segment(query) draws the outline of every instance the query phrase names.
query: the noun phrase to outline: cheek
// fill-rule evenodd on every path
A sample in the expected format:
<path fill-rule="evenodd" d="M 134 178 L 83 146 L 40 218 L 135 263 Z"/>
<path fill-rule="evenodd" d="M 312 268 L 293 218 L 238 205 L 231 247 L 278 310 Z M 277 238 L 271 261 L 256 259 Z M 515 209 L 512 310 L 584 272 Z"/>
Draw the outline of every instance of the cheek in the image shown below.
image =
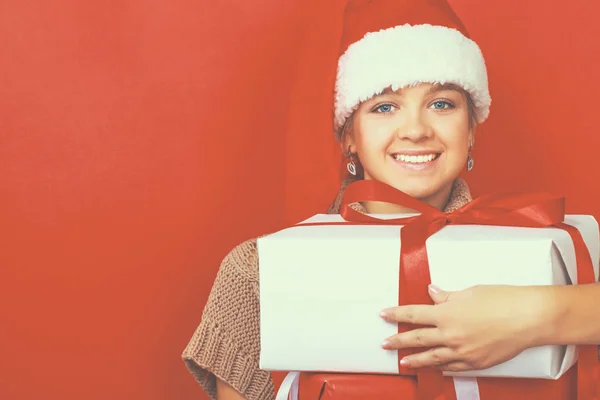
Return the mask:
<path fill-rule="evenodd" d="M 393 136 L 391 133 L 393 130 L 388 126 L 380 121 L 376 121 L 368 119 L 363 119 L 356 125 L 355 138 L 358 152 L 367 158 L 380 154 L 388 148 Z"/>
<path fill-rule="evenodd" d="M 443 143 L 447 151 L 453 156 L 461 157 L 464 155 L 465 159 L 468 152 L 469 140 L 469 129 L 468 122 L 456 121 L 455 123 L 449 124 L 441 124 L 436 131 L 436 135 L 439 141 Z"/>

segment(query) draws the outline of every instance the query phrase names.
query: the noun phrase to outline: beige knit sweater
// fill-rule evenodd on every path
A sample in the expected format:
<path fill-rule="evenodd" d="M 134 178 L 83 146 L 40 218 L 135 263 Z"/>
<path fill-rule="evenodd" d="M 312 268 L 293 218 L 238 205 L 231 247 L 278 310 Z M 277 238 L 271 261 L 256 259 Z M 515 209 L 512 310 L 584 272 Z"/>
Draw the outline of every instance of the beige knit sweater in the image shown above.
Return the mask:
<path fill-rule="evenodd" d="M 210 294 L 200 323 L 183 353 L 182 357 L 190 372 L 212 399 L 216 399 L 216 377 L 220 378 L 241 393 L 249 400 L 272 400 L 275 396 L 273 382 L 269 372 L 259 369 L 260 340 L 259 331 L 259 278 L 256 239 L 252 239 L 237 246 L 224 258 Z M 445 212 L 452 212 L 471 200 L 470 191 L 465 181 L 459 178 L 455 181 Z M 342 189 L 327 212 L 338 214 L 344 189 Z M 353 207 L 365 213 L 359 203 Z"/>

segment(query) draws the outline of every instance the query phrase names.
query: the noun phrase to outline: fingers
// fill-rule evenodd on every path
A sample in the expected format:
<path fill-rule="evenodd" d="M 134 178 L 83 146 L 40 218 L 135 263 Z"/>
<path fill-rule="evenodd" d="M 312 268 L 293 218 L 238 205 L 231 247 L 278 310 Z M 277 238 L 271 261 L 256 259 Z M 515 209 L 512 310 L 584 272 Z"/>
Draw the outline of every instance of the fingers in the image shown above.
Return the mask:
<path fill-rule="evenodd" d="M 479 370 L 486 368 L 488 366 L 480 365 L 476 365 L 462 357 L 457 351 L 445 346 L 439 346 L 432 349 L 419 353 L 414 354 L 407 356 L 401 360 L 401 365 L 411 368 L 425 368 L 434 367 L 442 371 L 459 372 Z"/>
<path fill-rule="evenodd" d="M 451 349 L 447 347 L 437 347 L 427 351 L 411 355 L 406 357 L 401 360 L 401 365 L 406 367 L 413 368 L 438 367 L 445 364 L 449 364 L 457 360 L 455 352 Z"/>
<path fill-rule="evenodd" d="M 390 322 L 405 323 L 420 325 L 436 325 L 438 313 L 435 306 L 427 305 L 410 305 L 406 306 L 394 307 L 383 310 L 380 314 L 381 317 Z"/>
<path fill-rule="evenodd" d="M 429 285 L 428 290 L 430 296 L 434 303 L 438 304 L 446 302 L 450 300 L 450 298 L 451 292 L 447 292 L 434 285 Z"/>
<path fill-rule="evenodd" d="M 438 369 L 443 370 L 441 371 L 458 372 L 471 371 L 475 369 L 469 364 L 465 362 L 461 361 L 455 361 L 449 363 L 438 366 Z"/>
<path fill-rule="evenodd" d="M 386 339 L 383 343 L 382 347 L 385 349 L 398 349 L 407 348 L 428 347 L 439 346 L 445 344 L 443 335 L 439 329 L 435 328 L 425 328 L 421 329 L 416 329 L 399 334 L 394 335 Z"/>

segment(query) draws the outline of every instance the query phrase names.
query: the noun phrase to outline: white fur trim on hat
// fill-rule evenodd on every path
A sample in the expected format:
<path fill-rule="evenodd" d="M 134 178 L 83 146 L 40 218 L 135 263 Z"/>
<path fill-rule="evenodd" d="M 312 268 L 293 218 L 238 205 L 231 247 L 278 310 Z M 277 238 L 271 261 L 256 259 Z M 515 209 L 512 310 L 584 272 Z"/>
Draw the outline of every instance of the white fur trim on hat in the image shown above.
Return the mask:
<path fill-rule="evenodd" d="M 394 90 L 421 83 L 452 83 L 461 87 L 471 95 L 476 109 L 476 122 L 481 123 L 488 117 L 491 98 L 489 93 L 487 72 L 482 52 L 476 43 L 458 31 L 447 27 L 424 24 L 412 26 L 407 24 L 375 32 L 368 33 L 360 40 L 352 44 L 339 59 L 336 83 L 334 128 L 338 139 L 345 121 L 358 107 L 361 103 L 381 93 L 390 86 Z"/>

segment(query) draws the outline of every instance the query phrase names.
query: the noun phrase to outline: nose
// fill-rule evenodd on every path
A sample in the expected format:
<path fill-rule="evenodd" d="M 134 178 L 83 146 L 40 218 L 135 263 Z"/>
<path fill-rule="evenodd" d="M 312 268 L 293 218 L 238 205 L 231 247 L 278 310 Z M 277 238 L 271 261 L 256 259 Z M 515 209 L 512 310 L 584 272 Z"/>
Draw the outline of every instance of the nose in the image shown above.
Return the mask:
<path fill-rule="evenodd" d="M 433 131 L 425 116 L 420 111 L 415 111 L 407 114 L 406 117 L 402 123 L 397 127 L 397 135 L 399 139 L 404 139 L 416 142 L 433 137 Z"/>

